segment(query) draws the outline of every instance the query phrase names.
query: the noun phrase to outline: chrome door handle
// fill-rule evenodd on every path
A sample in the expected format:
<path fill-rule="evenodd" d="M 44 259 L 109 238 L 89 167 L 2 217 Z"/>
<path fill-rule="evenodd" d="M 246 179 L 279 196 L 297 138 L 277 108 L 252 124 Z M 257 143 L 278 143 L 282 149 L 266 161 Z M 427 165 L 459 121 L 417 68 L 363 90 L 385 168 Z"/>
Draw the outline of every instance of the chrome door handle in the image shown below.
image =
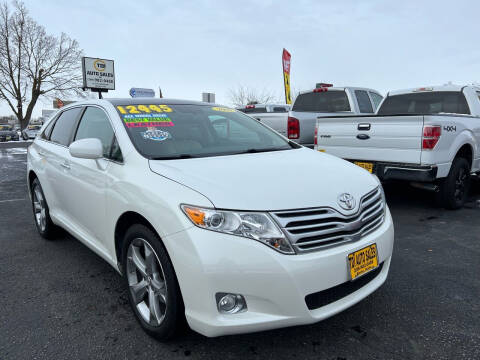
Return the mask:
<path fill-rule="evenodd" d="M 362 130 L 366 131 L 370 130 L 371 126 L 371 124 L 369 123 L 360 123 L 357 128 L 361 131 Z"/>
<path fill-rule="evenodd" d="M 61 162 L 61 166 L 66 169 L 69 170 L 70 170 L 70 165 L 66 162 L 62 163 Z"/>

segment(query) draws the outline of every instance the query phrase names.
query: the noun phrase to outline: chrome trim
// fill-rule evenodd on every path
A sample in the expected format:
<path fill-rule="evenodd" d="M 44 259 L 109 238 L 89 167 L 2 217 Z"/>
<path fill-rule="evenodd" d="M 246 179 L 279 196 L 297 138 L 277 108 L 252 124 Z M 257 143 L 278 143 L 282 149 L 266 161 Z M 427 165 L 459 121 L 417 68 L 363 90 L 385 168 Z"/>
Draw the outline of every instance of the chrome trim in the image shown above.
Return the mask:
<path fill-rule="evenodd" d="M 274 220 L 280 227 L 291 243 L 296 253 L 304 253 L 340 245 L 345 243 L 354 242 L 359 240 L 379 227 L 384 221 L 386 208 L 384 198 L 380 186 L 366 194 L 361 198 L 359 207 L 356 213 L 349 215 L 345 215 L 330 207 L 289 210 L 270 212 L 270 214 Z"/>

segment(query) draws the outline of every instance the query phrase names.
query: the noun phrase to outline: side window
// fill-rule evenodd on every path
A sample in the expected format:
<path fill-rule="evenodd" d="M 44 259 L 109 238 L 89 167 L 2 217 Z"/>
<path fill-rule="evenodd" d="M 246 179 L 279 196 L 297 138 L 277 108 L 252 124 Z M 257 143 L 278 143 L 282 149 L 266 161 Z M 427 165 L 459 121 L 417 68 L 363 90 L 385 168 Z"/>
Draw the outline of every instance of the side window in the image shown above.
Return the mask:
<path fill-rule="evenodd" d="M 370 99 L 367 93 L 367 91 L 363 90 L 355 90 L 355 94 L 359 108 L 360 113 L 374 113 Z"/>
<path fill-rule="evenodd" d="M 40 137 L 45 140 L 49 140 L 50 138 L 51 133 L 54 125 L 56 121 L 56 119 L 53 119 L 47 126 L 43 132 L 42 133 Z"/>
<path fill-rule="evenodd" d="M 372 92 L 370 92 L 370 95 L 374 105 L 375 111 L 377 110 L 380 104 L 383 99 L 384 98 L 380 95 L 376 93 Z"/>
<path fill-rule="evenodd" d="M 51 141 L 65 146 L 69 146 L 70 144 L 75 125 L 79 115 L 82 110 L 80 106 L 72 109 L 66 110 L 60 115 L 55 124 L 51 133 L 50 139 Z"/>
<path fill-rule="evenodd" d="M 78 140 L 88 138 L 96 138 L 101 141 L 103 148 L 103 156 L 106 158 L 111 158 L 112 149 L 116 142 L 113 130 L 108 117 L 102 109 L 95 107 L 87 107 L 82 117 L 76 133 L 75 140 Z M 116 145 L 116 156 L 119 157 L 118 153 L 120 150 L 117 143 Z"/>

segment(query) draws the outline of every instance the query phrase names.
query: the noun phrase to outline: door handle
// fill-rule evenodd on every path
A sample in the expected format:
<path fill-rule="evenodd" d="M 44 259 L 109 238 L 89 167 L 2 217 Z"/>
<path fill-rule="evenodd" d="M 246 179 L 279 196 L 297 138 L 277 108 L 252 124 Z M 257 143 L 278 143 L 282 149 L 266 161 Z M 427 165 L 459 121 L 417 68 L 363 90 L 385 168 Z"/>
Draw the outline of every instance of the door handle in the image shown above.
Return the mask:
<path fill-rule="evenodd" d="M 69 163 L 65 162 L 60 164 L 62 165 L 61 166 L 66 169 L 69 170 L 70 170 L 70 166 Z"/>
<path fill-rule="evenodd" d="M 369 123 L 360 123 L 357 128 L 359 129 L 357 130 L 362 130 L 366 131 L 370 130 L 371 126 L 371 124 Z"/>
<path fill-rule="evenodd" d="M 46 155 L 46 153 L 42 151 L 38 151 L 38 154 L 43 157 L 47 156 Z"/>

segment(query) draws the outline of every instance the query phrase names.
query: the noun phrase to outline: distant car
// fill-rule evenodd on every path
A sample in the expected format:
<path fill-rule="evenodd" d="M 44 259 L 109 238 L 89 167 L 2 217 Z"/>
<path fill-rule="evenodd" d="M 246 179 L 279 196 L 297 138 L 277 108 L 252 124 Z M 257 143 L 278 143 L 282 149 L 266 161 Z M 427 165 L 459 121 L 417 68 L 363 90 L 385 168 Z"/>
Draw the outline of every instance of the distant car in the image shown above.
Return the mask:
<path fill-rule="evenodd" d="M 27 128 L 22 131 L 22 138 L 25 140 L 33 139 L 36 137 L 42 126 L 43 125 L 28 125 Z"/>
<path fill-rule="evenodd" d="M 250 104 L 236 109 L 244 113 L 253 117 L 264 124 L 270 127 L 284 136 L 287 136 L 287 125 L 288 113 L 291 107 L 290 105 L 286 104 Z"/>
<path fill-rule="evenodd" d="M 19 139 L 18 133 L 14 130 L 12 125 L 6 124 L 1 124 L 0 127 L 0 142 L 3 142 L 13 140 L 18 141 Z"/>

